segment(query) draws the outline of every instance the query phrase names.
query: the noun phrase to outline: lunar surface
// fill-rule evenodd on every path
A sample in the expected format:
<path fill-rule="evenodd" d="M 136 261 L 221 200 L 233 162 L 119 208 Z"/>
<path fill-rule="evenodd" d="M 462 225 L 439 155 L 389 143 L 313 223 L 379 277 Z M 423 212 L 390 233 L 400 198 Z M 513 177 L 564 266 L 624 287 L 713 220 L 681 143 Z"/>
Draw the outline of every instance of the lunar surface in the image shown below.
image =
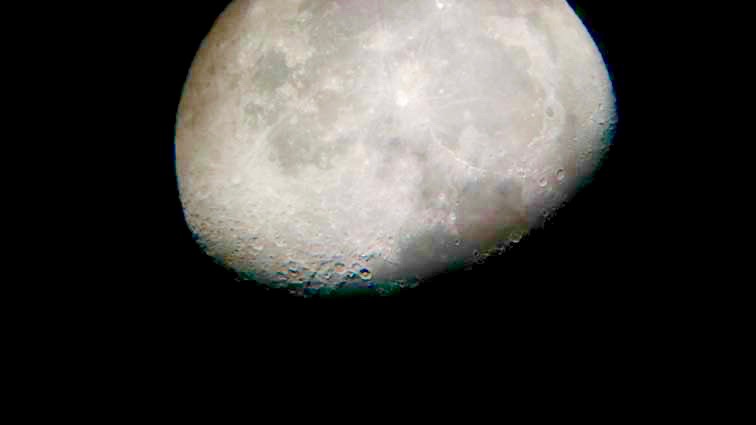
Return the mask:
<path fill-rule="evenodd" d="M 359 293 L 392 294 L 445 272 L 470 265 L 490 255 L 503 252 L 571 198 L 596 170 L 611 140 L 615 120 L 615 102 L 609 74 L 593 39 L 567 3 L 562 0 L 237 0 L 226 9 L 203 42 L 190 70 L 178 111 L 175 142 L 178 185 L 187 224 L 205 253 L 244 279 L 309 297 Z"/>

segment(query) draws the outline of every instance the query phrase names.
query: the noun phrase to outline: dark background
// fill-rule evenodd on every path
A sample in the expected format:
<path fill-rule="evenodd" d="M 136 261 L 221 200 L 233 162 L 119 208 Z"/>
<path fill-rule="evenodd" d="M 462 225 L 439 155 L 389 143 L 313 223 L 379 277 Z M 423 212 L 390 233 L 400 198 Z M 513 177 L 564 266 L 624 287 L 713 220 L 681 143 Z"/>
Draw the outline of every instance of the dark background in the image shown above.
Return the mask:
<path fill-rule="evenodd" d="M 331 332 L 407 327 L 419 333 L 445 326 L 486 329 L 514 330 L 537 326 L 544 330 L 578 331 L 587 329 L 610 335 L 647 320 L 669 301 L 670 291 L 661 289 L 668 277 L 659 267 L 664 261 L 662 249 L 650 241 L 663 230 L 651 217 L 657 214 L 657 197 L 647 188 L 660 184 L 647 177 L 654 165 L 647 149 L 658 141 L 650 130 L 656 125 L 654 105 L 664 101 L 656 93 L 651 97 L 653 81 L 662 77 L 664 71 L 647 67 L 665 41 L 650 35 L 654 14 L 630 1 L 574 1 L 570 1 L 596 40 L 612 75 L 619 111 L 618 130 L 608 157 L 593 183 L 576 196 L 545 228 L 528 235 L 507 256 L 466 271 L 446 275 L 390 298 L 320 300 L 300 298 L 267 290 L 248 282 L 240 282 L 201 253 L 184 222 L 176 184 L 173 156 L 175 115 L 186 75 L 199 45 L 228 1 L 179 2 L 164 1 L 141 8 L 124 27 L 118 60 L 108 67 L 124 67 L 127 81 L 117 89 L 128 92 L 126 123 L 112 136 L 124 139 L 125 151 L 116 153 L 131 160 L 127 175 L 120 180 L 130 202 L 111 206 L 111 219 L 100 219 L 109 243 L 118 253 L 97 272 L 112 304 L 128 304 L 129 320 L 141 320 L 172 329 L 242 325 L 254 330 L 281 323 L 292 329 Z M 104 83 L 103 90 L 111 94 L 117 85 Z"/>

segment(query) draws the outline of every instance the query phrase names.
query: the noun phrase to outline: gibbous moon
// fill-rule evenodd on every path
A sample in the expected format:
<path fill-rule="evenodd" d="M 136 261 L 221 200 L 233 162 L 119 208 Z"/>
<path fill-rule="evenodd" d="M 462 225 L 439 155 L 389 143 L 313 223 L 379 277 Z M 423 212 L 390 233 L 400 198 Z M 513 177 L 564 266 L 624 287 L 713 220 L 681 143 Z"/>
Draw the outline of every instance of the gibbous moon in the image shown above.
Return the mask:
<path fill-rule="evenodd" d="M 178 184 L 186 221 L 204 252 L 242 278 L 309 297 L 359 293 L 394 294 L 423 280 L 502 252 L 566 202 L 594 174 L 611 140 L 615 120 L 615 102 L 608 71 L 590 34 L 565 0 L 236 0 L 223 12 L 202 44 L 191 67 L 178 110 L 175 143 Z"/>

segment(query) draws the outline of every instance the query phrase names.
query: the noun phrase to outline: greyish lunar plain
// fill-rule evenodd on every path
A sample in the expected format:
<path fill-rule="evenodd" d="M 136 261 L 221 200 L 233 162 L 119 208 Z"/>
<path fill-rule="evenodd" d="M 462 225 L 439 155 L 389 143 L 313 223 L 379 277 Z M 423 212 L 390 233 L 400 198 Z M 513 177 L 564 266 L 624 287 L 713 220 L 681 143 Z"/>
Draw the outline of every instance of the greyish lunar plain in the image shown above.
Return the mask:
<path fill-rule="evenodd" d="M 189 72 L 177 115 L 175 148 L 178 185 L 186 222 L 207 255 L 245 280 L 303 295 L 395 294 L 445 272 L 466 267 L 492 255 L 502 255 L 528 231 L 539 226 L 591 179 L 606 153 L 616 121 L 614 95 L 608 71 L 593 38 L 565 0 L 237 0 L 227 7 L 202 43 Z"/>

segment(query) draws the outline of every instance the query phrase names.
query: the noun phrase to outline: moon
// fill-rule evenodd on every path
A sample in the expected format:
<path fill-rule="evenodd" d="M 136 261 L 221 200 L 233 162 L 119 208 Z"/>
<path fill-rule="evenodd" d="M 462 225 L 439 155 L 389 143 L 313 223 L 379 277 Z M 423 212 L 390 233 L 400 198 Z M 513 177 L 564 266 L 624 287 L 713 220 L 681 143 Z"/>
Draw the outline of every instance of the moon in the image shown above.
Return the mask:
<path fill-rule="evenodd" d="M 207 255 L 243 279 L 308 297 L 371 293 L 390 296 L 441 274 L 501 253 L 569 201 L 597 170 L 610 144 L 617 116 L 610 77 L 600 52 L 581 21 L 565 0 L 236 0 L 222 13 L 201 45 L 189 72 L 177 113 L 175 151 L 177 183 L 187 225 Z"/>

